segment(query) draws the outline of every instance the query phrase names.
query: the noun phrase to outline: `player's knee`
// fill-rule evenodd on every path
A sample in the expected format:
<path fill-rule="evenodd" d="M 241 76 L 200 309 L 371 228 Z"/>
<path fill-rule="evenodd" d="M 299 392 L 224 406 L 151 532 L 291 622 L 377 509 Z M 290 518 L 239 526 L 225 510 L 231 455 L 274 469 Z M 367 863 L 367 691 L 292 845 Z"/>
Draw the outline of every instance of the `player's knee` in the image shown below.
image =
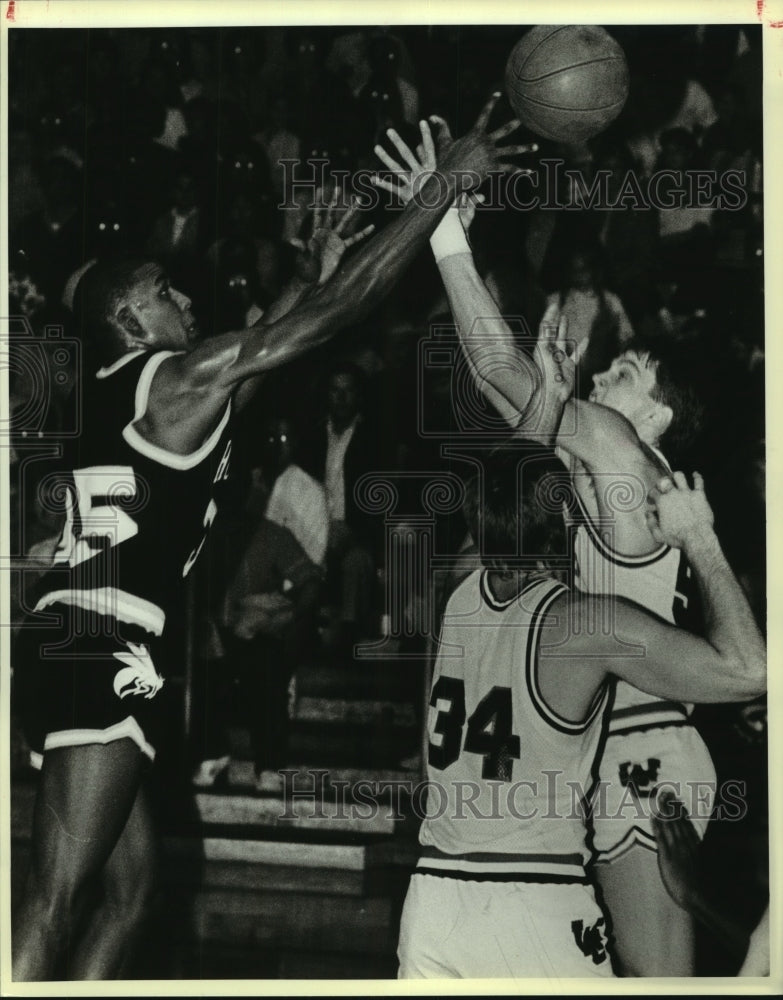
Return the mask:
<path fill-rule="evenodd" d="M 111 920 L 116 924 L 121 924 L 129 934 L 143 924 L 149 916 L 155 899 L 156 880 L 153 871 L 144 869 L 126 871 L 122 877 L 104 880 L 104 905 Z"/>
<path fill-rule="evenodd" d="M 28 874 L 25 890 L 25 906 L 35 914 L 39 924 L 50 928 L 56 933 L 59 928 L 65 931 L 69 924 L 80 887 L 79 881 L 70 876 L 67 869 L 41 871 L 33 864 Z"/>

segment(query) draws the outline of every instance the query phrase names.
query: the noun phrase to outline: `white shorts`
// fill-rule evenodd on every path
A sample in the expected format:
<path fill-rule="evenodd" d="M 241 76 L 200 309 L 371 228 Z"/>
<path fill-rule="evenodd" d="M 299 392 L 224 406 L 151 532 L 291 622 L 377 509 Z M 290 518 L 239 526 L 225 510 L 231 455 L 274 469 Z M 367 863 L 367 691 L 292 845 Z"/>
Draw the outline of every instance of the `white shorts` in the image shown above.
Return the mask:
<path fill-rule="evenodd" d="M 416 873 L 412 875 L 402 914 L 398 950 L 399 978 L 547 978 L 614 977 L 607 948 L 605 919 L 590 885 L 462 880 Z"/>
<path fill-rule="evenodd" d="M 658 850 L 649 816 L 655 807 L 656 795 L 668 789 L 683 803 L 700 837 L 704 836 L 716 797 L 716 774 L 710 754 L 697 730 L 689 724 L 664 726 L 645 730 L 609 735 L 599 769 L 601 783 L 594 798 L 591 825 L 593 832 L 592 846 L 597 863 L 616 860 L 637 844 L 654 851 Z"/>

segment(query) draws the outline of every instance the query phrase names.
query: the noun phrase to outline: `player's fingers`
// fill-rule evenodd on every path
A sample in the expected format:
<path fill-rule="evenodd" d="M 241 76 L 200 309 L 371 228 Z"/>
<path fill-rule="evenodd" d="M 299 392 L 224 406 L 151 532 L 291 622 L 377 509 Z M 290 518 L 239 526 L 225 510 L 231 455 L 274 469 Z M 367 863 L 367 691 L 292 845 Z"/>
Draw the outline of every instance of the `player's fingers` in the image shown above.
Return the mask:
<path fill-rule="evenodd" d="M 400 154 L 405 163 L 414 171 L 419 171 L 422 166 L 408 146 L 394 129 L 388 128 L 386 134 Z"/>
<path fill-rule="evenodd" d="M 646 522 L 651 535 L 656 544 L 661 545 L 664 541 L 664 537 L 660 529 L 659 523 L 654 514 L 647 513 L 646 518 Z"/>
<path fill-rule="evenodd" d="M 676 471 L 672 473 L 672 477 L 677 488 L 685 490 L 689 489 L 687 479 L 684 473 L 680 471 Z"/>
<path fill-rule="evenodd" d="M 330 229 L 335 209 L 338 203 L 341 189 L 339 185 L 335 185 L 331 197 L 327 206 L 324 224 L 325 227 Z"/>
<path fill-rule="evenodd" d="M 377 156 L 392 173 L 399 174 L 403 174 L 407 173 L 400 164 L 391 157 L 380 144 L 374 146 L 374 151 Z"/>
<path fill-rule="evenodd" d="M 704 480 L 702 476 L 699 472 L 695 471 L 693 473 L 693 479 L 694 489 L 697 490 L 704 491 Z"/>
<path fill-rule="evenodd" d="M 700 841 L 693 823 L 689 818 L 684 818 L 682 825 L 681 833 L 683 840 L 690 848 L 695 853 L 700 847 Z"/>
<path fill-rule="evenodd" d="M 339 235 L 343 233 L 349 225 L 355 218 L 358 211 L 358 206 L 353 202 L 346 212 L 342 216 L 333 230 L 335 234 Z"/>
<path fill-rule="evenodd" d="M 393 182 L 382 178 L 374 174 L 370 179 L 370 182 L 375 186 L 396 195 L 400 195 L 400 186 Z"/>
<path fill-rule="evenodd" d="M 557 327 L 557 332 L 556 337 L 558 348 L 567 354 L 567 350 L 568 318 L 564 313 L 560 318 Z"/>
<path fill-rule="evenodd" d="M 661 478 L 658 482 L 655 488 L 659 494 L 665 494 L 674 489 L 674 483 L 671 477 L 667 475 Z"/>
<path fill-rule="evenodd" d="M 449 124 L 445 119 L 437 115 L 429 115 L 429 122 L 438 127 L 438 142 L 449 142 L 453 140 Z"/>
<path fill-rule="evenodd" d="M 290 245 L 299 250 L 304 251 L 306 250 L 306 246 L 303 240 L 297 238 L 293 238 L 289 240 Z"/>
<path fill-rule="evenodd" d="M 423 161 L 426 163 L 433 166 L 437 163 L 437 156 L 434 142 L 429 124 L 425 119 L 419 122 L 422 139 L 422 144 L 424 151 Z"/>
<path fill-rule="evenodd" d="M 541 343 L 555 341 L 557 334 L 557 321 L 553 318 L 549 319 L 545 317 L 540 321 L 538 331 L 538 341 Z"/>
<path fill-rule="evenodd" d="M 476 120 L 474 128 L 479 131 L 484 131 L 495 107 L 501 95 L 500 91 L 494 92 L 486 103 Z"/>
<path fill-rule="evenodd" d="M 322 227 L 322 219 L 324 207 L 323 189 L 319 187 L 316 191 L 316 196 L 313 211 L 313 231 Z"/>
<path fill-rule="evenodd" d="M 529 176 L 535 175 L 535 170 L 528 168 L 522 168 L 515 164 L 502 162 L 497 164 L 495 169 L 510 174 L 519 174 Z"/>
<path fill-rule="evenodd" d="M 518 129 L 521 123 L 518 118 L 514 118 L 509 121 L 489 134 L 489 138 L 495 142 L 499 141 L 506 137 Z M 530 151 L 530 143 L 525 147 L 525 151 Z"/>
<path fill-rule="evenodd" d="M 345 248 L 348 248 L 364 239 L 372 233 L 375 228 L 374 224 L 370 224 L 344 241 Z"/>
<path fill-rule="evenodd" d="M 497 151 L 499 155 L 506 157 L 522 155 L 530 151 L 530 145 L 518 144 L 516 145 L 510 145 L 498 147 Z"/>

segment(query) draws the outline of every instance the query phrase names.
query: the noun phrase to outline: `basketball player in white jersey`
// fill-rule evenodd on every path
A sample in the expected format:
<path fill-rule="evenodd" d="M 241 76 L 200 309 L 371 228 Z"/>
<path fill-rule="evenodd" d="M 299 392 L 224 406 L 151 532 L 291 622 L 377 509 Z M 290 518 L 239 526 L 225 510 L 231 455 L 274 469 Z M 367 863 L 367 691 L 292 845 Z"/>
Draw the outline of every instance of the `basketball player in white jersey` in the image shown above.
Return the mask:
<path fill-rule="evenodd" d="M 646 351 L 628 349 L 613 362 L 609 370 L 594 377 L 595 386 L 588 402 L 570 398 L 563 407 L 555 406 L 550 349 L 557 350 L 572 370 L 565 343 L 547 344 L 545 330 L 534 354 L 540 368 L 539 378 L 526 367 L 502 320 L 492 320 L 489 295 L 476 296 L 478 277 L 468 254 L 449 254 L 439 264 L 469 363 L 487 398 L 519 433 L 552 442 L 571 474 L 578 500 L 574 541 L 576 587 L 593 594 L 614 594 L 637 602 L 665 620 L 689 628 L 699 628 L 698 596 L 687 560 L 679 550 L 655 540 L 645 517 L 645 494 L 670 468 L 659 447 L 669 431 L 682 435 L 699 411 L 687 387 L 677 382 L 677 371 Z M 686 803 L 700 837 L 705 835 L 717 776 L 708 749 L 688 718 L 693 706 L 670 698 L 652 698 L 647 690 L 619 679 L 599 773 L 606 790 L 606 809 L 596 810 L 592 824 L 597 878 L 612 919 L 617 966 L 625 976 L 686 976 L 694 974 L 695 934 L 692 916 L 673 905 L 659 874 L 656 843 L 646 805 L 658 784 L 669 782 L 701 791 L 701 801 Z M 482 316 L 482 328 L 471 323 L 474 316 Z M 629 791 L 638 803 L 627 809 Z"/>
<path fill-rule="evenodd" d="M 685 434 L 699 412 L 688 386 L 677 381 L 677 369 L 643 351 L 628 350 L 598 377 L 589 401 L 562 399 L 545 378 L 573 376 L 573 365 L 560 344 L 564 366 L 552 365 L 551 345 L 540 343 L 536 354 L 541 372 L 519 350 L 496 304 L 476 270 L 466 235 L 475 205 L 465 202 L 447 214 L 431 241 L 463 346 L 479 387 L 507 422 L 522 433 L 554 444 L 572 474 L 579 501 L 575 553 L 578 587 L 589 592 L 616 594 L 636 601 L 667 620 L 694 628 L 694 593 L 689 567 L 679 551 L 657 542 L 645 519 L 645 495 L 669 467 L 657 445 Z M 670 781 L 714 788 L 715 773 L 709 752 L 688 718 L 692 706 L 669 699 L 656 699 L 620 680 L 601 770 L 609 807 L 594 817 L 594 841 L 599 881 L 613 920 L 617 960 L 624 976 L 692 975 L 694 970 L 694 928 L 691 916 L 674 905 L 661 880 L 653 831 L 644 804 L 658 783 Z M 430 130 L 425 124 L 416 156 L 396 135 L 390 135 L 400 154 L 402 166 L 376 146 L 376 152 L 397 177 L 397 183 L 378 182 L 406 198 L 424 175 L 438 165 Z M 703 837 L 710 803 L 702 801 L 692 819 Z M 451 142 L 446 122 L 436 117 L 441 152 Z M 638 796 L 639 806 L 616 813 L 630 792 Z"/>
<path fill-rule="evenodd" d="M 584 808 L 591 798 L 612 689 L 610 677 L 617 676 L 660 698 L 719 702 L 751 699 L 765 689 L 765 647 L 750 609 L 712 530 L 712 516 L 699 475 L 692 490 L 679 472 L 651 492 L 650 524 L 660 543 L 682 548 L 688 555 L 707 610 L 706 640 L 668 623 L 623 599 L 571 592 L 552 567 L 570 562 L 561 508 L 567 476 L 551 449 L 521 440 L 518 448 L 490 455 L 482 464 L 483 480 L 469 487 L 470 528 L 478 542 L 484 568 L 473 573 L 453 592 L 444 615 L 430 698 L 427 809 L 420 833 L 421 852 L 402 913 L 399 948 L 400 978 L 612 977 L 604 917 L 590 882 Z M 609 614 L 614 618 L 611 631 L 594 627 Z"/>

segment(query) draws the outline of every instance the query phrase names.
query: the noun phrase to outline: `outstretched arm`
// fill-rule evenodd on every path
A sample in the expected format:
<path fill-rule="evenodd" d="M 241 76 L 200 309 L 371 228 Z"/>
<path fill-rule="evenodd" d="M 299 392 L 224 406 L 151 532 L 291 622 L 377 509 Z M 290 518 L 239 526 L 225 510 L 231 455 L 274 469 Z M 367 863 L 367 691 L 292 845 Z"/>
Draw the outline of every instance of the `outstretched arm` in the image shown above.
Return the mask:
<path fill-rule="evenodd" d="M 656 541 L 682 549 L 696 576 L 705 609 L 706 638 L 698 637 L 655 617 L 627 600 L 584 595 L 554 606 L 560 618 L 545 638 L 541 658 L 547 693 L 562 710 L 575 708 L 569 698 L 581 698 L 581 710 L 607 674 L 615 674 L 640 689 L 658 697 L 705 703 L 746 701 L 761 695 L 766 687 L 766 647 L 747 601 L 726 559 L 713 528 L 712 512 L 704 494 L 702 478 L 696 473 L 694 489 L 689 488 L 682 472 L 662 481 L 652 494 L 648 517 Z M 611 629 L 595 628 L 596 623 L 611 622 Z"/>
<path fill-rule="evenodd" d="M 477 186 L 492 168 L 497 168 L 502 150 L 495 146 L 502 132 L 487 133 L 486 126 L 499 94 L 488 102 L 472 130 L 450 147 L 440 165 L 440 177 L 431 177 L 422 185 L 420 204 L 412 203 L 380 234 L 373 239 L 328 282 L 320 286 L 290 313 L 269 327 L 225 334 L 200 343 L 192 352 L 167 358 L 158 368 L 151 386 L 147 412 L 136 423 L 136 428 L 148 441 L 179 454 L 186 454 L 198 447 L 215 425 L 235 387 L 248 378 L 288 362 L 330 338 L 338 330 L 359 320 L 386 294 L 420 250 L 461 188 Z M 505 154 L 513 155 L 514 147 L 506 147 Z"/>
<path fill-rule="evenodd" d="M 467 363 L 475 382 L 488 401 L 511 427 L 518 427 L 532 395 L 542 380 L 536 365 L 517 346 L 496 302 L 477 271 L 466 235 L 475 214 L 477 199 L 464 194 L 448 211 L 432 237 L 432 246 Z M 380 180 L 375 183 L 408 202 L 412 199 L 417 179 L 433 168 L 436 161 L 435 146 L 428 122 L 421 122 L 422 141 L 414 154 L 394 130 L 390 129 L 387 134 L 399 153 L 401 162 L 396 161 L 379 145 L 374 151 L 396 178 L 396 183 Z M 441 118 L 433 115 L 430 120 L 438 126 L 438 141 L 442 148 L 453 142 L 447 123 Z M 525 151 L 537 148 L 529 145 L 521 148 Z"/>
<path fill-rule="evenodd" d="M 655 454 L 641 442 L 634 427 L 623 415 L 609 408 L 572 399 L 576 368 L 565 347 L 566 329 L 561 320 L 555 337 L 543 322 L 532 356 L 520 350 L 495 300 L 478 274 L 466 236 L 476 205 L 464 201 L 447 212 L 431 240 L 469 369 L 480 391 L 510 427 L 522 435 L 556 446 L 565 459 L 579 460 L 591 479 L 577 484 L 589 510 L 614 525 L 613 546 L 626 555 L 646 554 L 655 548 L 644 518 L 643 503 L 648 490 L 666 469 Z M 434 156 L 431 136 L 423 124 L 422 141 L 415 155 L 392 130 L 388 133 L 406 167 L 402 166 L 378 146 L 375 150 L 397 177 L 399 185 L 383 184 L 390 190 L 396 190 L 403 199 L 410 196 L 412 177 L 427 169 Z M 604 489 L 608 481 L 620 481 L 637 503 L 625 503 L 620 511 L 608 502 L 614 491 Z M 440 143 L 452 141 L 445 121 L 434 116 L 431 120 L 438 125 Z"/>
<path fill-rule="evenodd" d="M 328 206 L 323 203 L 321 190 L 316 193 L 316 205 L 313 212 L 311 236 L 306 241 L 299 237 L 291 241 L 298 251 L 294 274 L 279 296 L 269 307 L 253 329 L 267 327 L 281 319 L 333 276 L 347 250 L 370 235 L 375 226 L 369 225 L 356 232 L 359 203 L 352 199 L 351 207 L 340 214 L 337 210 L 341 189 L 336 185 Z M 253 396 L 264 379 L 265 372 L 241 383 L 233 394 L 233 406 L 240 411 Z"/>

